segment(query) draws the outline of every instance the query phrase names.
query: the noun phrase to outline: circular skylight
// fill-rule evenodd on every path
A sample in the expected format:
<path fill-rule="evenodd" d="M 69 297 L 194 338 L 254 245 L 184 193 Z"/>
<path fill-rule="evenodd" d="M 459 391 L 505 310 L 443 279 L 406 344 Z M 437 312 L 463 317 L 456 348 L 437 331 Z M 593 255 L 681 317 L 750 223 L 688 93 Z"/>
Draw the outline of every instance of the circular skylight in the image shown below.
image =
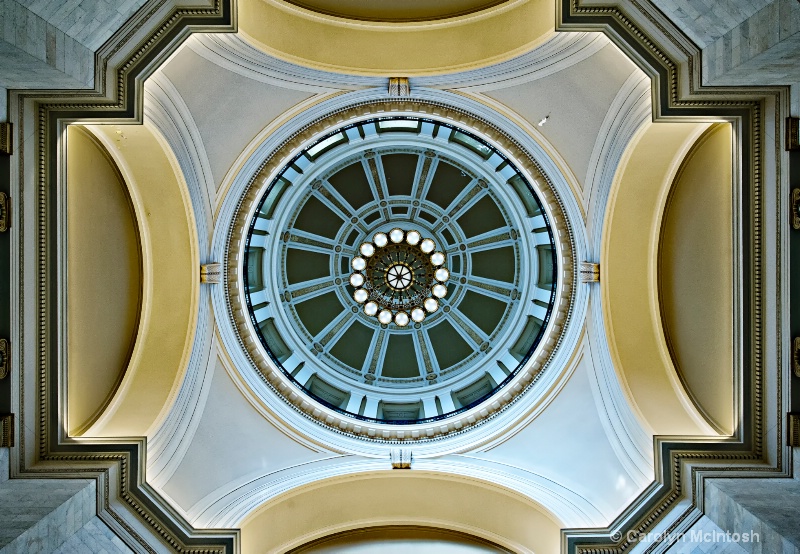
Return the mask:
<path fill-rule="evenodd" d="M 304 396 L 323 407 L 359 421 L 400 425 L 443 420 L 481 404 L 507 385 L 539 346 L 553 311 L 559 277 L 552 228 L 538 195 L 512 160 L 471 132 L 448 123 L 416 117 L 389 117 L 362 121 L 335 130 L 309 144 L 275 174 L 261 196 L 249 226 L 242 269 L 244 294 L 255 337 L 271 360 Z"/>

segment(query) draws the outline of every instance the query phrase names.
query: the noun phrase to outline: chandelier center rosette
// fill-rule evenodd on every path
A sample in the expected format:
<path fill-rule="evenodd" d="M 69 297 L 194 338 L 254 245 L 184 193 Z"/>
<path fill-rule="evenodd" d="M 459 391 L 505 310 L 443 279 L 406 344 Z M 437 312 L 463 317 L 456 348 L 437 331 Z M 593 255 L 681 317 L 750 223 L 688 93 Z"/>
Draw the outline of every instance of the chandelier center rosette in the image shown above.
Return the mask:
<path fill-rule="evenodd" d="M 381 232 L 375 233 L 371 242 L 362 243 L 351 263 L 353 271 L 348 282 L 356 289 L 353 295 L 354 300 L 363 306 L 364 314 L 376 318 L 380 324 L 387 325 L 392 322 L 399 327 L 406 327 L 412 320 L 420 324 L 427 315 L 439 309 L 439 300 L 447 295 L 446 283 L 449 277 L 449 272 L 445 265 L 446 255 L 437 249 L 436 242 L 430 238 L 423 238 L 417 230 L 406 231 L 395 227 L 388 234 Z"/>

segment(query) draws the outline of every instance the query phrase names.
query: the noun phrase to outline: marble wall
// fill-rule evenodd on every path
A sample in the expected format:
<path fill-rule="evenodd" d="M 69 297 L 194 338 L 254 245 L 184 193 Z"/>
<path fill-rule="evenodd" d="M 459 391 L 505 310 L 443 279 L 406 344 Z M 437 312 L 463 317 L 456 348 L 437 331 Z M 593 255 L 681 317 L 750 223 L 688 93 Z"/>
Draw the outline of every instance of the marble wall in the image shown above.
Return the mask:
<path fill-rule="evenodd" d="M 49 553 L 55 550 L 96 515 L 96 489 L 94 480 L 76 479 L 9 479 L 0 484 L 0 512 L 2 520 L 0 527 L 0 551 L 4 554 L 19 554 Z"/>
<path fill-rule="evenodd" d="M 57 554 L 84 554 L 88 552 L 112 554 L 120 554 L 133 552 L 122 540 L 117 537 L 99 517 L 95 516 L 58 548 L 55 552 Z"/>

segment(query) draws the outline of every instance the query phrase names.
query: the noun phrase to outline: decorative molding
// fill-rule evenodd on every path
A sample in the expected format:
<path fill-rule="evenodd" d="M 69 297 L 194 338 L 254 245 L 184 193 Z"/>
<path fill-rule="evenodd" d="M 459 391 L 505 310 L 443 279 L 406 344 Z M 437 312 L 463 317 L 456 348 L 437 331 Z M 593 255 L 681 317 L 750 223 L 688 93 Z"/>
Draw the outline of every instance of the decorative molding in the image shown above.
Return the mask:
<path fill-rule="evenodd" d="M 791 203 L 790 203 L 792 227 L 796 230 L 800 230 L 800 188 L 793 188 L 791 195 Z"/>
<path fill-rule="evenodd" d="M 9 343 L 6 339 L 0 339 L 0 379 L 7 377 L 10 372 L 11 368 L 11 351 Z"/>
<path fill-rule="evenodd" d="M 15 446 L 14 423 L 14 413 L 10 414 L 6 414 L 0 415 L 0 447 L 9 448 Z"/>
<path fill-rule="evenodd" d="M 788 151 L 800 150 L 800 118 L 794 117 L 787 117 L 785 120 L 785 149 Z"/>
<path fill-rule="evenodd" d="M 390 457 L 392 469 L 411 469 L 412 460 L 413 460 L 412 450 L 405 448 L 393 448 L 390 453 Z"/>
<path fill-rule="evenodd" d="M 556 29 L 560 31 L 602 31 L 651 77 L 654 97 L 654 120 L 697 118 L 712 111 L 729 119 L 749 140 L 738 143 L 745 169 L 739 177 L 743 189 L 735 193 L 754 200 L 734 217 L 741 226 L 740 243 L 736 245 L 750 256 L 735 268 L 742 277 L 740 296 L 745 300 L 737 305 L 743 325 L 739 330 L 750 348 L 746 357 L 738 350 L 734 351 L 735 362 L 745 374 L 752 376 L 738 400 L 750 402 L 749 416 L 740 421 L 736 443 L 721 444 L 676 438 L 655 438 L 656 472 L 659 478 L 648 495 L 643 495 L 607 527 L 595 529 L 567 529 L 563 531 L 563 548 L 570 553 L 614 554 L 624 552 L 635 546 L 628 537 L 639 536 L 658 527 L 661 537 L 670 537 L 702 501 L 703 477 L 733 471 L 764 475 L 783 473 L 784 454 L 772 450 L 771 464 L 762 464 L 773 444 L 779 444 L 783 433 L 783 396 L 781 372 L 774 373 L 768 368 L 783 367 L 781 342 L 785 336 L 779 319 L 764 318 L 764 306 L 781 305 L 783 283 L 787 277 L 787 269 L 781 266 L 781 224 L 783 216 L 780 199 L 774 195 L 782 189 L 781 162 L 771 166 L 770 156 L 777 161 L 783 145 L 779 132 L 782 112 L 788 107 L 787 87 L 740 88 L 703 87 L 699 50 L 652 2 L 645 0 L 623 0 L 619 6 L 600 5 L 579 0 L 565 0 L 558 4 Z M 777 409 L 778 421 L 765 432 L 770 412 Z M 766 206 L 775 206 L 769 217 L 752 217 Z M 659 540 L 649 545 L 647 553 L 659 550 L 667 546 Z M 773 383 L 777 396 L 764 394 L 768 383 Z M 777 340 L 764 340 L 767 332 L 775 332 Z M 779 440 L 770 442 L 767 438 L 773 431 Z M 776 269 L 764 274 L 762 268 L 773 265 Z M 764 363 L 774 355 L 778 363 Z M 680 502 L 689 495 L 691 502 Z"/>
<path fill-rule="evenodd" d="M 541 79 L 564 70 L 589 58 L 611 43 L 607 37 L 599 33 L 555 33 L 552 37 L 534 49 L 509 60 L 480 68 L 445 75 L 412 77 L 411 82 L 412 87 L 423 87 L 457 89 L 468 89 L 472 92 L 485 92 L 519 85 Z"/>
<path fill-rule="evenodd" d="M 390 77 L 388 84 L 388 95 L 391 97 L 406 97 L 410 96 L 411 90 L 408 77 Z"/>
<path fill-rule="evenodd" d="M 304 67 L 275 58 L 252 45 L 239 35 L 217 34 L 213 35 L 194 35 L 187 42 L 187 46 L 200 56 L 217 65 L 235 73 L 260 82 L 291 89 L 313 92 L 331 92 L 337 90 L 354 90 L 371 87 L 387 87 L 385 78 L 355 75 L 347 75 Z M 455 89 L 468 88 L 473 91 L 487 91 L 537 80 L 556 73 L 587 59 L 610 44 L 609 38 L 597 33 L 558 33 L 537 48 L 507 61 L 481 68 L 443 75 L 414 77 L 409 79 L 409 88 L 427 87 Z"/>
<path fill-rule="evenodd" d="M 207 34 L 193 36 L 187 41 L 187 45 L 193 52 L 212 63 L 234 73 L 262 83 L 289 89 L 318 93 L 328 93 L 336 91 L 376 87 L 385 88 L 386 78 L 368 76 L 348 75 L 308 68 L 275 58 L 253 46 L 238 34 Z"/>
<path fill-rule="evenodd" d="M 581 282 L 586 283 L 600 282 L 600 265 L 597 263 L 587 262 L 585 261 L 580 263 L 579 273 Z"/>
<path fill-rule="evenodd" d="M 201 287 L 196 330 L 188 367 L 173 406 L 159 428 L 147 441 L 147 462 L 148 482 L 159 488 L 167 482 L 177 468 L 190 445 L 201 418 L 210 389 L 215 366 L 213 358 L 216 352 L 209 298 L 212 287 Z M 162 71 L 157 71 L 145 83 L 144 92 L 146 100 L 144 104 L 145 119 L 159 131 L 176 157 L 186 183 L 194 214 L 200 259 L 210 259 L 208 238 L 213 227 L 213 203 L 216 193 L 215 183 L 201 135 L 189 109 L 177 89 Z M 194 35 L 186 42 L 192 42 L 198 35 Z"/>
<path fill-rule="evenodd" d="M 4 193 L 0 191 L 0 232 L 6 232 L 11 224 L 11 202 L 9 197 Z"/>
<path fill-rule="evenodd" d="M 214 263 L 203 264 L 200 268 L 200 279 L 201 283 L 212 284 L 218 284 L 222 282 L 222 264 L 214 262 Z"/>
<path fill-rule="evenodd" d="M 66 441 L 59 418 L 64 412 L 58 383 L 63 381 L 65 342 L 62 326 L 65 310 L 50 309 L 63 302 L 61 251 L 65 239 L 58 214 L 63 212 L 62 172 L 56 156 L 63 155 L 61 135 L 66 121 L 142 122 L 141 84 L 153 69 L 161 64 L 191 32 L 230 32 L 236 29 L 236 17 L 231 0 L 213 0 L 206 6 L 176 8 L 167 0 L 150 0 L 96 52 L 95 90 L 35 91 L 12 91 L 9 95 L 9 119 L 20 122 L 16 132 L 19 164 L 12 164 L 12 194 L 30 226 L 27 232 L 21 227 L 16 234 L 18 258 L 11 266 L 19 269 L 12 277 L 12 314 L 18 308 L 19 322 L 12 321 L 16 365 L 20 375 L 18 392 L 11 400 L 19 421 L 19 475 L 28 478 L 59 476 L 98 480 L 98 514 L 134 552 L 156 552 L 164 549 L 184 553 L 218 553 L 239 551 L 239 531 L 231 529 L 197 530 L 175 513 L 158 495 L 153 495 L 144 478 L 145 442 L 135 439 Z M 24 128 L 31 140 L 22 142 Z"/>
<path fill-rule="evenodd" d="M 793 447 L 800 447 L 800 413 L 787 413 L 787 438 L 788 446 Z M 799 478 L 796 474 L 794 477 Z"/>
<path fill-rule="evenodd" d="M 588 238 L 587 259 L 601 259 L 605 213 L 616 172 L 629 146 L 637 134 L 652 119 L 651 81 L 647 76 L 634 71 L 618 91 L 605 116 L 593 148 L 584 185 L 583 203 L 586 208 L 586 231 Z M 587 330 L 591 359 L 591 382 L 601 422 L 611 445 L 624 467 L 642 489 L 652 483 L 654 457 L 652 435 L 644 418 L 627 394 L 625 384 L 620 382 L 611 354 L 605 326 L 602 302 L 591 302 L 587 316 Z M 582 287 L 599 295 L 599 287 Z"/>
<path fill-rule="evenodd" d="M 793 372 L 795 376 L 800 377 L 800 337 L 795 337 L 793 341 L 792 356 L 792 364 Z"/>
<path fill-rule="evenodd" d="M 714 114 L 738 118 L 740 128 L 747 132 L 746 156 L 751 169 L 743 178 L 745 188 L 752 196 L 752 213 L 768 215 L 745 227 L 743 248 L 748 266 L 736 268 L 747 282 L 742 298 L 756 307 L 743 318 L 743 338 L 753 347 L 744 368 L 753 377 L 744 384 L 744 398 L 753 400 L 751 415 L 741 422 L 741 433 L 754 438 L 751 446 L 738 448 L 734 441 L 708 443 L 659 439 L 655 446 L 661 483 L 657 492 L 644 494 L 609 527 L 580 532 L 565 530 L 565 547 L 568 551 L 617 552 L 630 548 L 612 539 L 611 529 L 649 530 L 671 510 L 679 511 L 677 500 L 702 491 L 702 473 L 732 471 L 762 474 L 779 471 L 783 456 L 768 457 L 769 436 L 782 437 L 781 394 L 785 393 L 779 373 L 774 383 L 778 398 L 764 396 L 766 371 L 774 366 L 784 372 L 785 335 L 778 326 L 777 340 L 765 340 L 765 325 L 774 330 L 766 315 L 780 297 L 787 269 L 780 265 L 781 257 L 777 255 L 777 266 L 768 265 L 770 251 L 782 245 L 781 224 L 785 225 L 782 203 L 773 196 L 776 182 L 764 181 L 762 172 L 775 146 L 765 135 L 780 143 L 780 135 L 769 118 L 778 120 L 786 89 L 700 89 L 699 52 L 684 49 L 679 33 L 652 13 L 657 9 L 633 0 L 622 2 L 628 9 L 596 5 L 585 7 L 566 0 L 560 3 L 557 28 L 604 31 L 640 65 L 652 67 L 653 89 L 657 95 L 656 118 L 701 116 L 708 109 L 718 110 Z M 60 462 L 74 474 L 78 462 L 102 460 L 118 467 L 121 486 L 138 489 L 143 466 L 129 455 L 110 454 L 87 441 L 66 446 L 75 454 L 54 454 L 48 445 L 57 440 L 58 394 L 44 394 L 57 364 L 50 346 L 57 346 L 57 316 L 42 299 L 58 299 L 57 286 L 48 270 L 56 258 L 56 232 L 48 209 L 52 207 L 54 184 L 43 146 L 53 144 L 58 129 L 50 121 L 83 110 L 100 117 L 137 118 L 135 91 L 129 87 L 127 77 L 141 69 L 135 62 L 146 59 L 152 49 L 169 51 L 158 38 L 174 39 L 174 24 L 188 13 L 165 17 L 166 22 L 147 42 L 107 81 L 119 87 L 108 94 L 121 96 L 107 105 L 84 93 L 42 96 L 38 93 L 12 93 L 9 107 L 33 127 L 30 151 L 40 150 L 39 158 L 28 166 L 20 165 L 19 182 L 33 183 L 25 192 L 33 230 L 19 236 L 20 261 L 15 283 L 18 309 L 24 314 L 36 310 L 36 319 L 19 330 L 20 352 L 31 352 L 26 361 L 26 391 L 36 404 L 23 406 L 23 395 L 19 396 L 20 417 L 31 424 L 27 451 L 20 436 L 22 471 L 30 475 L 38 469 L 23 465 L 39 453 L 44 461 Z M 165 529 L 160 523 L 171 518 L 169 510 L 160 504 L 146 510 L 137 501 L 127 491 L 120 502 L 142 518 L 135 523 L 152 530 L 177 550 L 188 551 L 173 539 L 177 522 Z M 680 85 L 689 89 L 686 98 L 678 96 L 678 71 L 674 59 L 688 67 L 688 77 Z M 663 33 L 672 50 L 663 53 L 640 29 L 644 28 L 650 34 Z M 129 439 L 115 445 L 141 456 L 145 449 Z M 141 541 L 141 537 L 116 513 L 127 535 Z M 778 425 L 764 426 L 768 410 L 774 414 L 777 407 Z M 776 363 L 765 364 L 765 348 L 776 349 Z M 225 29 L 228 24 L 205 21 L 203 29 Z M 763 103 L 764 97 L 779 106 L 774 110 Z M 41 101 L 40 110 L 27 103 L 34 99 Z M 28 283 L 36 283 L 33 293 L 23 290 Z M 773 203 L 778 207 L 771 214 L 765 208 Z M 775 230 L 774 239 L 764 238 Z M 769 298 L 763 290 L 774 290 Z M 776 268 L 765 273 L 763 267 Z M 48 474 L 53 469 L 39 469 Z"/>
<path fill-rule="evenodd" d="M 12 133 L 12 124 L 8 122 L 2 122 L 0 125 L 0 153 L 8 155 L 12 155 L 12 144 L 13 140 Z"/>

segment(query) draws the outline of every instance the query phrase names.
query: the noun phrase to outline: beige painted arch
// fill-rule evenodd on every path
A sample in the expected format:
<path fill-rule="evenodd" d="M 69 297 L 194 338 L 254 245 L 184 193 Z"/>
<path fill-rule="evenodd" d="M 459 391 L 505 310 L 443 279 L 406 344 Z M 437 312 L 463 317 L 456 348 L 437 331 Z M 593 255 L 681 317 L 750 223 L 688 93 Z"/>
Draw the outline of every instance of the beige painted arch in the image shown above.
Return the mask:
<path fill-rule="evenodd" d="M 669 193 L 664 213 L 659 249 L 659 292 L 667 343 L 680 379 L 695 406 L 721 435 L 733 435 L 735 424 L 735 386 L 733 324 L 733 292 L 730 285 L 734 279 L 733 211 L 734 203 L 733 191 L 732 128 L 731 124 L 718 124 L 709 128 L 694 144 L 679 169 Z"/>
<path fill-rule="evenodd" d="M 67 430 L 71 436 L 80 435 L 100 417 L 110 403 L 122 380 L 130 361 L 137 334 L 142 306 L 142 255 L 138 224 L 127 186 L 115 163 L 105 148 L 83 127 L 72 125 L 67 128 L 66 169 L 66 248 L 68 253 L 66 267 L 67 300 L 66 305 Z"/>
<path fill-rule="evenodd" d="M 83 436 L 106 437 L 144 436 L 159 424 L 168 411 L 186 371 L 194 337 L 199 301 L 199 252 L 193 213 L 187 187 L 174 156 L 148 124 L 138 125 L 88 125 L 83 128 L 102 143 L 113 159 L 124 179 L 134 208 L 140 240 L 142 264 L 142 307 L 137 334 L 129 364 L 119 385 L 104 411 L 89 428 L 84 431 Z"/>
<path fill-rule="evenodd" d="M 416 76 L 448 73 L 482 67 L 504 61 L 534 48 L 554 34 L 555 6 L 554 2 L 535 0 L 512 0 L 476 13 L 441 20 L 401 23 L 351 20 L 319 13 L 278 0 L 238 0 L 239 32 L 258 48 L 280 59 L 317 69 L 357 75 L 400 76 Z"/>
<path fill-rule="evenodd" d="M 288 554 L 371 554 L 377 551 L 383 554 L 451 554 L 497 554 L 501 553 L 512 554 L 510 551 L 494 543 L 463 533 L 438 528 L 406 526 L 385 526 L 365 528 L 347 531 L 326 537 L 292 550 Z"/>
<path fill-rule="evenodd" d="M 674 296 L 659 297 L 659 248 L 662 238 L 664 212 L 676 175 L 697 141 L 713 123 L 658 122 L 646 124 L 633 140 L 618 168 L 609 198 L 603 232 L 601 256 L 601 294 L 604 320 L 613 362 L 628 399 L 644 425 L 655 435 L 693 435 L 718 436 L 730 430 L 708 419 L 695 403 L 685 387 L 687 380 L 679 375 L 666 339 L 662 301 L 674 301 Z M 711 309 L 718 314 L 718 307 L 708 305 L 705 299 L 694 296 L 691 304 L 681 300 L 680 318 L 703 318 L 703 310 Z M 717 164 L 707 167 L 712 172 L 720 164 L 729 168 L 726 174 L 730 177 L 731 151 L 717 148 L 714 153 Z M 733 297 L 733 281 L 718 283 L 721 296 Z M 722 255 L 711 263 L 719 275 L 724 273 L 718 265 L 730 264 L 731 260 Z M 724 232 L 700 240 L 720 239 Z M 730 251 L 730 242 L 722 245 L 721 251 Z M 711 164 L 711 158 L 706 156 L 703 163 Z"/>
<path fill-rule="evenodd" d="M 356 529 L 393 526 L 409 526 L 449 530 L 467 534 L 497 544 L 514 552 L 525 553 L 547 553 L 559 551 L 561 525 L 553 515 L 544 508 L 517 493 L 477 479 L 416 470 L 388 470 L 326 479 L 295 489 L 269 501 L 255 510 L 241 525 L 242 554 L 259 554 L 285 552 L 321 538 Z"/>

